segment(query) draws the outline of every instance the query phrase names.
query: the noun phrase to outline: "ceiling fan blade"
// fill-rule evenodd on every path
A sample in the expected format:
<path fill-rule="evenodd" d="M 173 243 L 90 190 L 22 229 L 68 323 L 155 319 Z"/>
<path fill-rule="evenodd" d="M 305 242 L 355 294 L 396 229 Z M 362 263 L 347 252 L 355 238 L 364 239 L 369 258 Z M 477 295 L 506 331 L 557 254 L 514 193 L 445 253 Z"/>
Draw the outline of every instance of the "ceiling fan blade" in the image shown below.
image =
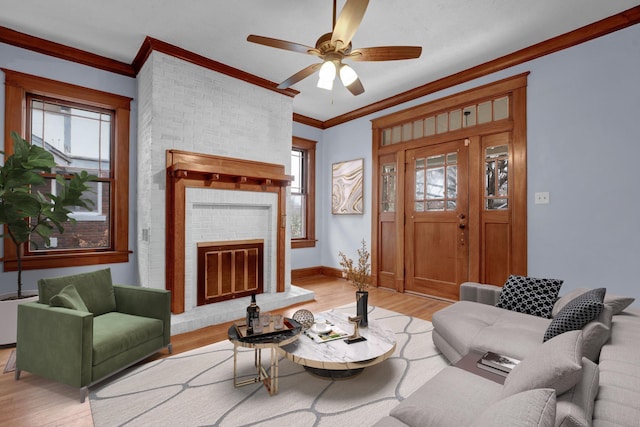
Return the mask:
<path fill-rule="evenodd" d="M 286 80 L 281 83 L 276 87 L 279 89 L 285 89 L 293 85 L 311 75 L 315 72 L 321 67 L 322 63 L 315 63 L 303 69 L 290 77 Z"/>
<path fill-rule="evenodd" d="M 414 46 L 385 46 L 381 47 L 362 48 L 354 50 L 350 54 L 345 56 L 345 59 L 349 59 L 355 61 L 382 61 L 397 60 L 414 59 L 420 57 L 422 51 L 422 47 Z"/>
<path fill-rule="evenodd" d="M 365 91 L 363 86 L 359 78 L 356 79 L 356 80 L 352 82 L 349 86 L 344 86 L 355 96 L 362 94 Z"/>
<path fill-rule="evenodd" d="M 349 45 L 363 18 L 369 2 L 368 0 L 347 0 L 338 18 L 334 27 L 331 40 L 334 45 L 340 40 L 341 44 L 338 48 L 339 49 L 343 48 Z"/>
<path fill-rule="evenodd" d="M 278 39 L 261 36 L 254 35 L 250 35 L 247 37 L 247 41 L 254 43 L 276 48 L 282 49 L 295 52 L 306 54 L 316 54 L 317 49 L 297 43 L 292 42 Z"/>

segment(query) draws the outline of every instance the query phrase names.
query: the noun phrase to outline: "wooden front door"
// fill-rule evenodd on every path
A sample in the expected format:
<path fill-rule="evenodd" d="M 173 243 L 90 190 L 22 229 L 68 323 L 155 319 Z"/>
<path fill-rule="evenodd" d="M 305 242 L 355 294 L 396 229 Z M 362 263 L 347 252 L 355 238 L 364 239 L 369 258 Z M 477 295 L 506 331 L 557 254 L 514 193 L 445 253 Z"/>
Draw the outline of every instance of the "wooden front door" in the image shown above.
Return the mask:
<path fill-rule="evenodd" d="M 458 140 L 407 151 L 406 160 L 405 212 L 406 219 L 405 230 L 405 290 L 450 299 L 457 299 L 459 294 L 459 285 L 468 280 L 469 269 L 468 220 L 469 215 L 468 174 L 469 162 L 468 147 L 464 140 Z"/>

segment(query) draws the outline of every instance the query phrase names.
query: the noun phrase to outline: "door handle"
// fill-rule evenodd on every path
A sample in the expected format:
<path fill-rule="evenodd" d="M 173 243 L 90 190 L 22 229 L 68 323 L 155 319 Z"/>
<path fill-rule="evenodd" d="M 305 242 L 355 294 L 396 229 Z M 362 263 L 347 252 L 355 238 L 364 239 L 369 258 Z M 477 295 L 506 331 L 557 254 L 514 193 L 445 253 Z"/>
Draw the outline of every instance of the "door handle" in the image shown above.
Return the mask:
<path fill-rule="evenodd" d="M 460 229 L 465 229 L 466 225 L 464 223 L 460 223 L 459 226 Z"/>

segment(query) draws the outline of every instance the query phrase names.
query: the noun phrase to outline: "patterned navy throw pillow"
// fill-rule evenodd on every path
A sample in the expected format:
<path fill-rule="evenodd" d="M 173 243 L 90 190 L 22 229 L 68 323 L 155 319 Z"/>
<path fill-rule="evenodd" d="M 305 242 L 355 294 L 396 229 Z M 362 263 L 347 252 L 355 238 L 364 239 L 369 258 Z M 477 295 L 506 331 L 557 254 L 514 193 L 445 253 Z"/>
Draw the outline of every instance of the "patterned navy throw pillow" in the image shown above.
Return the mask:
<path fill-rule="evenodd" d="M 496 307 L 507 309 L 513 311 L 529 314 L 545 318 L 550 318 L 553 307 L 562 284 L 564 280 L 552 279 L 546 279 L 523 276 L 510 275 L 501 292 Z"/>
<path fill-rule="evenodd" d="M 604 308 L 603 300 L 606 292 L 606 288 L 597 288 L 578 296 L 566 304 L 560 311 L 552 321 L 544 335 L 543 343 L 557 335 L 573 330 L 580 330 L 588 323 L 595 319 L 600 315 Z"/>

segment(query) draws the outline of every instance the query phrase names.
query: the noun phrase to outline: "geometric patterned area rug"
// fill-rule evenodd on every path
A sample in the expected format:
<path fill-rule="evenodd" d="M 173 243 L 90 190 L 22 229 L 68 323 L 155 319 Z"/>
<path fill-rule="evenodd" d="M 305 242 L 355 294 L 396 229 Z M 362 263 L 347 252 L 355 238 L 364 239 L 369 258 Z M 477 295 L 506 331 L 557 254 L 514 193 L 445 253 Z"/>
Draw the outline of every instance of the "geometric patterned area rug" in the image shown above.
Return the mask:
<path fill-rule="evenodd" d="M 233 388 L 233 345 L 228 341 L 223 341 L 133 368 L 101 385 L 91 389 L 89 397 L 95 426 L 257 426 L 369 426 L 388 414 L 391 409 L 449 364 L 433 344 L 431 335 L 432 323 L 377 307 L 369 307 L 369 318 L 378 320 L 395 333 L 397 345 L 394 355 L 380 364 L 367 368 L 359 375 L 350 379 L 336 380 L 319 378 L 308 373 L 303 367 L 283 358 L 279 362 L 279 393 L 271 397 L 261 384 Z M 255 375 L 252 349 L 243 349 L 238 355 L 238 373 L 245 372 L 247 377 Z M 350 315 L 355 315 L 355 307 L 351 305 L 333 310 Z"/>

